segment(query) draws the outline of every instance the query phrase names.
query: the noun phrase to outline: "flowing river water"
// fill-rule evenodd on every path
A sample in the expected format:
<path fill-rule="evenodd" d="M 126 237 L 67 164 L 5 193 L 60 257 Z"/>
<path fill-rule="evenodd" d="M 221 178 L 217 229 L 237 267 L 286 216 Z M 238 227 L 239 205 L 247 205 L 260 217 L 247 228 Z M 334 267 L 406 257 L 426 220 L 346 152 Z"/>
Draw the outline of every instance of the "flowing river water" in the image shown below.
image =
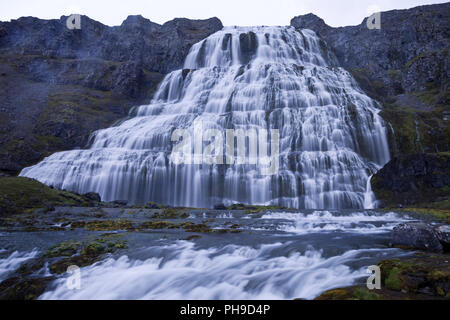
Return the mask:
<path fill-rule="evenodd" d="M 412 253 L 389 247 L 390 232 L 396 224 L 414 219 L 398 213 L 361 210 L 329 211 L 277 211 L 249 214 L 237 211 L 193 210 L 186 218 L 166 221 L 206 223 L 213 229 L 232 228 L 237 233 L 193 233 L 178 229 L 168 229 L 137 231 L 114 231 L 127 242 L 128 248 L 103 256 L 101 260 L 89 266 L 81 267 L 81 289 L 69 289 L 66 283 L 70 274 L 62 274 L 50 283 L 39 299 L 292 299 L 297 298 L 312 299 L 329 289 L 365 283 L 368 276 L 367 267 L 387 258 L 406 256 Z M 68 231 L 34 232 L 9 231 L 0 233 L 0 280 L 7 278 L 22 264 L 42 254 L 50 247 L 61 242 L 71 240 L 82 241 L 103 233 L 78 229 Z M 108 209 L 111 216 L 132 215 L 128 213 L 120 213 L 119 209 Z M 41 276 L 49 275 L 48 264 L 36 272 Z M 147 219 L 144 214 L 137 211 L 132 216 L 139 219 Z M 67 216 L 80 214 L 74 208 Z"/>

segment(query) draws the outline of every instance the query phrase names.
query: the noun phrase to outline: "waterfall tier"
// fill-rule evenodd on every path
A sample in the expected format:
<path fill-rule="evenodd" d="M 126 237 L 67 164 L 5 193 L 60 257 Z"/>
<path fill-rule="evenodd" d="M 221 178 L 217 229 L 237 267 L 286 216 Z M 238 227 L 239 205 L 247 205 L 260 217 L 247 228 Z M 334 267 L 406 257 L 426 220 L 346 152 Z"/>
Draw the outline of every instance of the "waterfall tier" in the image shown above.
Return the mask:
<path fill-rule="evenodd" d="M 20 175 L 34 178 L 48 185 L 81 193 L 98 192 L 104 201 L 125 200 L 137 203 L 151 201 L 177 206 L 210 207 L 218 203 L 274 204 L 289 207 L 318 209 L 363 208 L 372 198 L 367 187 L 369 176 L 389 160 L 385 126 L 372 99 L 365 95 L 348 72 L 338 66 L 326 49 L 326 45 L 310 29 L 298 31 L 291 27 L 227 27 L 193 46 L 185 60 L 184 68 L 170 73 L 163 80 L 149 105 L 139 106 L 132 117 L 115 126 L 94 132 L 90 149 L 60 152 L 50 156 L 34 166 L 23 169 Z M 261 164 L 175 164 L 170 156 L 175 143 L 171 138 L 174 130 L 184 128 L 195 134 L 195 123 L 202 123 L 202 130 L 217 129 L 225 135 L 226 129 L 261 130 L 279 129 L 279 169 L 273 175 L 261 174 Z"/>

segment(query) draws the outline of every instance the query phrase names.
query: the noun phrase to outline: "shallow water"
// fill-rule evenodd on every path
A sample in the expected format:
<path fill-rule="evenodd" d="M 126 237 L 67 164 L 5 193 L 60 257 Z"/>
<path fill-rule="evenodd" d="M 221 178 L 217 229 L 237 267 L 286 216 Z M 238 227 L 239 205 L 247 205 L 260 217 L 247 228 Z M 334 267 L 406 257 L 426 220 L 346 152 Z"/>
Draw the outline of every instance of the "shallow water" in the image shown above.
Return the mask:
<path fill-rule="evenodd" d="M 45 299 L 292 299 L 297 298 L 312 299 L 329 289 L 365 282 L 367 267 L 383 259 L 411 254 L 401 250 L 389 247 L 390 230 L 398 223 L 414 219 L 394 212 L 389 213 L 372 211 L 325 211 L 273 212 L 247 215 L 240 212 L 215 211 L 191 213 L 187 219 L 177 219 L 177 222 L 188 221 L 199 223 L 206 220 L 211 228 L 222 228 L 236 224 L 235 228 L 243 231 L 239 233 L 189 233 L 179 229 L 150 230 L 139 232 L 122 232 L 129 248 L 117 252 L 90 266 L 81 268 L 81 289 L 71 290 L 66 286 L 67 274 L 57 278 L 40 298 Z M 72 231 L 48 232 L 37 233 L 9 232 L 0 234 L 0 262 L 0 278 L 20 266 L 26 259 L 37 255 L 36 246 L 41 253 L 54 244 L 71 239 L 86 239 L 98 233 L 79 229 Z M 202 236 L 194 240 L 182 240 L 194 234 Z"/>

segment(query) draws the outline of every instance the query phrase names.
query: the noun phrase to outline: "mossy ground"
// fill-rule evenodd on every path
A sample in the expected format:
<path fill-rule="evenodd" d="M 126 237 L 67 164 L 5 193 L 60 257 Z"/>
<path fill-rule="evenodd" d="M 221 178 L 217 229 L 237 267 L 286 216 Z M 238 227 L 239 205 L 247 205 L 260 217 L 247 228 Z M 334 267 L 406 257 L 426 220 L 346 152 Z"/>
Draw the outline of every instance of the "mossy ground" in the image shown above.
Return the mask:
<path fill-rule="evenodd" d="M 14 276 L 5 280 L 0 283 L 0 300 L 30 300 L 37 299 L 45 290 L 48 284 L 58 276 L 66 272 L 68 267 L 74 265 L 81 267 L 88 266 L 100 260 L 106 254 L 115 252 L 119 250 L 127 248 L 127 243 L 120 234 L 104 234 L 94 239 L 85 241 L 71 241 L 63 242 L 50 248 L 42 255 L 25 263 L 16 271 Z M 36 276 L 35 272 L 43 268 L 45 264 L 48 264 L 48 269 L 52 275 L 43 277 Z"/>
<path fill-rule="evenodd" d="M 90 205 L 86 198 L 76 194 L 51 188 L 35 180 L 21 177 L 0 177 L 0 214 L 18 214 L 38 208 L 43 208 L 47 206 L 66 206 L 70 205 L 77 206 L 86 206 Z"/>
<path fill-rule="evenodd" d="M 249 205 L 238 203 L 226 207 L 226 210 L 235 210 L 244 211 L 244 213 L 249 214 L 258 213 L 266 211 L 275 210 L 282 210 L 287 209 L 287 208 L 274 205 L 270 206 Z"/>
<path fill-rule="evenodd" d="M 381 271 L 381 289 L 368 290 L 365 286 L 355 286 L 344 288 L 340 288 L 329 290 L 320 295 L 316 300 L 397 300 L 450 299 L 450 255 L 441 254 L 417 253 L 414 257 L 402 259 L 393 259 L 380 261 L 378 265 Z"/>
<path fill-rule="evenodd" d="M 404 211 L 410 213 L 417 213 L 433 217 L 434 218 L 441 220 L 448 224 L 450 224 L 450 209 L 450 205 L 448 200 L 442 203 L 445 204 L 447 209 L 439 208 L 440 207 L 434 208 L 413 208 L 415 207 L 401 209 L 400 211 Z"/>

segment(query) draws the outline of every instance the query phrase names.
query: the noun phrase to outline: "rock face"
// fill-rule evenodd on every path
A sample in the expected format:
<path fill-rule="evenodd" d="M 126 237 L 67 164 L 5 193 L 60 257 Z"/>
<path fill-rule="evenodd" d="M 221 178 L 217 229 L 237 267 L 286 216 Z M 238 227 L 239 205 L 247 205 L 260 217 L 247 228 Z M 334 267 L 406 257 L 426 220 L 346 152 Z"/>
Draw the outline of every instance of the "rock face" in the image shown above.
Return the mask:
<path fill-rule="evenodd" d="M 216 18 L 202 20 L 176 19 L 160 25 L 140 16 L 130 16 L 118 27 L 108 27 L 85 16 L 81 16 L 81 30 L 69 30 L 66 26 L 66 17 L 54 20 L 41 20 L 30 16 L 7 22 L 0 22 L 0 106 L 0 173 L 16 173 L 24 167 L 35 163 L 53 152 L 85 146 L 91 133 L 95 130 L 109 126 L 115 121 L 126 116 L 132 106 L 148 102 L 161 79 L 168 72 L 181 67 L 184 59 L 192 45 L 222 28 L 221 22 Z"/>
<path fill-rule="evenodd" d="M 360 25 L 341 28 L 333 28 L 325 24 L 323 20 L 312 14 L 296 17 L 291 20 L 291 25 L 297 28 L 310 28 L 320 35 L 332 48 L 343 67 L 349 69 L 361 69 L 373 81 L 380 81 L 383 85 L 383 94 L 391 95 L 422 90 L 426 89 L 431 82 L 436 86 L 443 86 L 444 91 L 449 89 L 449 59 L 448 54 L 450 23 L 450 2 L 440 5 L 422 6 L 407 10 L 395 10 L 381 13 L 381 29 L 368 29 L 366 22 L 366 17 Z"/>
<path fill-rule="evenodd" d="M 381 102 L 384 108 L 381 114 L 392 126 L 395 133 L 390 132 L 391 153 L 395 155 L 409 153 L 450 151 L 450 127 L 448 121 L 450 111 L 449 80 L 450 71 L 448 50 L 450 43 L 450 3 L 422 6 L 406 10 L 395 10 L 381 13 L 381 29 L 368 30 L 365 18 L 360 25 L 337 28 L 330 27 L 320 18 L 312 14 L 294 17 L 290 24 L 296 28 L 308 28 L 314 30 L 330 47 L 343 67 L 352 73 L 363 89 L 374 98 Z"/>
<path fill-rule="evenodd" d="M 433 252 L 443 252 L 443 246 L 440 241 L 438 234 L 434 227 L 428 224 L 424 223 L 404 223 L 398 225 L 393 229 L 392 234 L 392 245 L 397 246 L 399 245 L 404 246 L 411 248 L 423 250 Z"/>
<path fill-rule="evenodd" d="M 447 207 L 450 207 L 450 153 L 427 154 L 419 154 L 403 156 L 394 158 L 372 177 L 372 188 L 377 198 L 381 201 L 383 206 L 395 206 L 399 204 L 407 206 L 415 205 L 418 206 L 431 203 L 440 203 Z"/>

